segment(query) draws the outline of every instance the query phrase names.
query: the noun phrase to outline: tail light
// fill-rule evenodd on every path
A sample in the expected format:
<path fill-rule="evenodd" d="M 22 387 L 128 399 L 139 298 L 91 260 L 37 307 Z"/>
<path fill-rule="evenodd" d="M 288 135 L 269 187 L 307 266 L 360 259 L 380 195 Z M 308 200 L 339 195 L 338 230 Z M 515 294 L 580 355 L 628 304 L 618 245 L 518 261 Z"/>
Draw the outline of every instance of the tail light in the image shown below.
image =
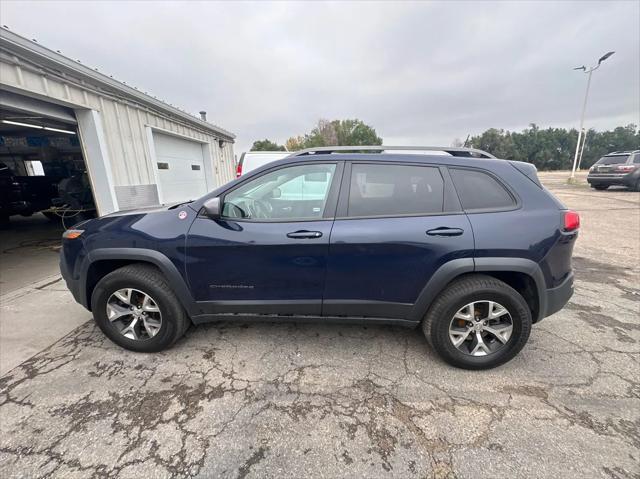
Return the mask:
<path fill-rule="evenodd" d="M 239 178 L 242 174 L 242 163 L 238 163 L 236 169 L 236 178 Z"/>
<path fill-rule="evenodd" d="M 572 210 L 564 211 L 564 231 L 574 231 L 579 229 L 580 225 L 580 218 L 578 213 Z"/>
<path fill-rule="evenodd" d="M 637 167 L 633 165 L 619 165 L 621 166 L 617 166 L 616 170 L 622 172 L 628 172 L 632 171 Z"/>

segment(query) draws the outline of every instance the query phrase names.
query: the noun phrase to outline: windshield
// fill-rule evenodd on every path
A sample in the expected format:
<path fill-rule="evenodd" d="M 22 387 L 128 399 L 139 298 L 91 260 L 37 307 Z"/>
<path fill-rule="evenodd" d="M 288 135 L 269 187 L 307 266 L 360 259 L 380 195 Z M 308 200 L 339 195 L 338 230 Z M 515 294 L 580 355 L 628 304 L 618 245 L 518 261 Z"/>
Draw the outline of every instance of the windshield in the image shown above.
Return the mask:
<path fill-rule="evenodd" d="M 628 159 L 629 155 L 618 155 L 614 156 L 606 156 L 597 161 L 596 165 L 604 165 L 621 164 L 626 163 L 627 159 Z"/>

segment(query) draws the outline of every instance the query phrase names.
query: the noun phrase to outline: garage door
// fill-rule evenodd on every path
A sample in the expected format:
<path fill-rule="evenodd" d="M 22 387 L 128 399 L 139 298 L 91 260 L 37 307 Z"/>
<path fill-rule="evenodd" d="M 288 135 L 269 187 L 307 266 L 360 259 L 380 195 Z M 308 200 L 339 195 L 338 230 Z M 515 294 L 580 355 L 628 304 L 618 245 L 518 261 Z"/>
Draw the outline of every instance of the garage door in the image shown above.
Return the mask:
<path fill-rule="evenodd" d="M 203 144 L 160 133 L 154 132 L 153 137 L 157 163 L 159 187 L 161 195 L 161 201 L 165 204 L 195 199 L 207 193 L 203 151 Z"/>

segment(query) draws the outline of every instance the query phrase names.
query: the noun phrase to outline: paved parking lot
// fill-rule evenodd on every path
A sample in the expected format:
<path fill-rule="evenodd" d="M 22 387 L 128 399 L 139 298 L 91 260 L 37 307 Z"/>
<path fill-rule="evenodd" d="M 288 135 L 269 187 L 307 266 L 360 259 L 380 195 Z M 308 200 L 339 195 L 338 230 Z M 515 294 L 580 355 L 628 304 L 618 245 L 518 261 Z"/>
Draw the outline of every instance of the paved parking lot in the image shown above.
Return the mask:
<path fill-rule="evenodd" d="M 434 356 L 419 331 L 395 328 L 305 324 L 215 324 L 194 328 L 173 349 L 157 355 L 134 354 L 117 348 L 89 321 L 4 375 L 0 381 L 0 476 L 119 477 L 357 477 L 450 478 L 583 477 L 640 478 L 640 194 L 619 190 L 600 192 L 565 184 L 566 173 L 540 175 L 565 204 L 581 212 L 583 227 L 575 252 L 576 294 L 566 309 L 535 326 L 528 346 L 510 364 L 484 373 L 451 369 Z M 29 321 L 24 302 L 35 308 L 54 309 L 69 296 L 58 282 L 41 288 L 50 296 L 30 303 L 29 295 L 8 306 L 24 312 L 20 320 Z M 76 320 L 91 318 L 83 309 L 68 309 Z"/>

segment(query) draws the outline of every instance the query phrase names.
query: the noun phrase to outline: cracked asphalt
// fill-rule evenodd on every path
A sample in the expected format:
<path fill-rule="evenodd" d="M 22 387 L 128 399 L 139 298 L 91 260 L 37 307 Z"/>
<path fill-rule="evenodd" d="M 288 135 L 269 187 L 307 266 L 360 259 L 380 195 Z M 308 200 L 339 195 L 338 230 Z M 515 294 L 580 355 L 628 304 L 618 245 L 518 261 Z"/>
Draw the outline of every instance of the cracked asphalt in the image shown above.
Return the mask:
<path fill-rule="evenodd" d="M 583 185 L 565 185 L 566 173 L 541 174 L 543 181 L 568 206 L 581 212 L 583 226 L 575 251 L 576 293 L 566 309 L 534 326 L 529 343 L 515 360 L 492 371 L 472 372 L 449 368 L 429 349 L 419 330 L 320 324 L 213 324 L 191 328 L 186 337 L 169 351 L 152 355 L 131 353 L 114 346 L 90 320 L 0 378 L 0 477 L 258 477 L 547 478 L 572 477 L 639 478 L 640 470 L 640 194 L 619 190 L 596 192 Z"/>

